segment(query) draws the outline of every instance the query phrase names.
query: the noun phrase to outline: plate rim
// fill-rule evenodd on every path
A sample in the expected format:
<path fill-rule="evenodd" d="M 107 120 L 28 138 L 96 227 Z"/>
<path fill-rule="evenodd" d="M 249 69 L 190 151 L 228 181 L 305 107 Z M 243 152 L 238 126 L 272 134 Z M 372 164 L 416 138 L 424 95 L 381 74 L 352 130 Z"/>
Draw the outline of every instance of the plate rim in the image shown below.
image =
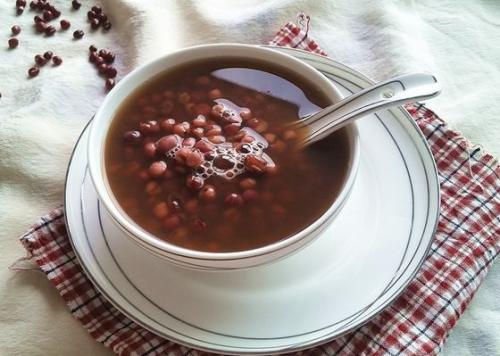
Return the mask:
<path fill-rule="evenodd" d="M 348 326 L 346 330 L 333 336 L 320 337 L 320 340 L 310 343 L 300 343 L 295 347 L 277 349 L 270 347 L 260 350 L 252 349 L 243 353 L 248 354 L 289 352 L 312 347 L 316 345 L 321 344 L 350 332 L 354 329 L 369 321 L 390 305 L 399 295 L 405 291 L 408 285 L 413 279 L 420 269 L 430 249 L 437 226 L 440 208 L 439 204 L 440 200 L 438 175 L 436 165 L 429 147 L 418 126 L 403 107 L 398 107 L 397 110 L 404 115 L 407 120 L 411 122 L 423 143 L 431 160 L 434 169 L 433 173 L 436 180 L 437 193 L 436 217 L 434 221 L 434 225 L 428 245 L 421 259 L 407 280 L 400 286 L 400 290 L 392 296 L 378 308 L 369 315 L 369 317 L 359 322 L 354 322 L 354 325 Z M 313 56 L 319 59 L 327 65 L 331 65 L 349 73 L 362 80 L 369 82 L 373 82 L 367 77 L 335 60 L 302 50 L 271 46 L 266 46 L 280 50 L 302 52 L 306 57 Z M 95 287 L 111 302 L 113 299 L 98 285 L 93 277 L 85 266 L 74 244 L 69 227 L 70 226 L 65 213 L 64 218 L 67 226 L 71 244 L 80 263 L 87 276 L 92 280 Z M 80 142 L 92 121 L 91 119 L 85 126 L 76 143 L 70 158 L 66 175 L 65 183 L 64 208 L 66 210 L 68 176 L 77 146 Z M 232 353 L 230 350 L 216 349 L 209 348 L 187 342 L 184 340 L 180 340 L 171 335 L 160 335 L 180 344 L 202 350 L 219 352 Z M 158 331 L 152 329 L 141 322 L 124 310 L 125 308 L 112 303 L 116 307 L 128 317 L 155 334 L 159 335 Z M 426 171 L 426 175 L 428 188 L 432 184 Z M 392 286 L 392 279 L 382 293 Z M 421 160 L 423 159 L 421 151 L 417 149 Z M 362 313 L 373 304 L 371 304 L 359 312 Z M 399 116 L 388 109 L 394 117 Z M 429 210 L 432 208 L 430 198 L 429 200 Z M 241 350 L 232 352 L 241 354 Z M 351 83 L 355 86 L 359 86 L 357 83 Z M 201 342 L 206 343 L 206 341 L 201 340 Z M 422 164 L 425 167 L 424 161 Z"/>

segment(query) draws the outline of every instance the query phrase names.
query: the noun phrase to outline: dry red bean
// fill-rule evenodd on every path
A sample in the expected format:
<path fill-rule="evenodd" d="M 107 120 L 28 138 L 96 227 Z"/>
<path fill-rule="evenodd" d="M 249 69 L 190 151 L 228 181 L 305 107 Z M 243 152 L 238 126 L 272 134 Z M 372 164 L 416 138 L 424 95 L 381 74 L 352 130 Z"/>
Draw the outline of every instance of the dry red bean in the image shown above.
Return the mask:
<path fill-rule="evenodd" d="M 94 11 L 91 10 L 87 12 L 87 18 L 90 20 L 94 19 L 98 16 L 97 15 Z"/>
<path fill-rule="evenodd" d="M 133 130 L 131 130 L 124 133 L 123 138 L 126 144 L 137 144 L 141 141 L 142 137 L 141 133 L 139 131 Z"/>
<path fill-rule="evenodd" d="M 111 29 L 112 25 L 109 21 L 105 22 L 103 25 L 103 29 L 107 31 Z"/>
<path fill-rule="evenodd" d="M 35 28 L 38 33 L 42 33 L 46 31 L 47 25 L 44 23 L 46 22 L 40 21 L 42 22 L 38 22 L 35 24 Z"/>
<path fill-rule="evenodd" d="M 207 140 L 203 139 L 197 142 L 194 147 L 201 151 L 202 153 L 206 153 L 212 151 L 215 147 L 212 143 Z"/>
<path fill-rule="evenodd" d="M 165 219 L 163 224 L 166 229 L 169 230 L 173 230 L 180 226 L 181 222 L 181 220 L 179 216 L 177 215 L 174 215 L 170 216 Z"/>
<path fill-rule="evenodd" d="M 98 14 L 102 13 L 102 8 L 96 5 L 95 5 L 91 7 L 91 9 L 94 13 Z"/>
<path fill-rule="evenodd" d="M 97 64 L 98 59 L 102 59 L 101 60 L 103 59 L 99 57 L 95 52 L 91 52 L 89 56 L 89 60 L 92 64 L 93 63 Z"/>
<path fill-rule="evenodd" d="M 244 160 L 245 167 L 249 172 L 256 173 L 258 174 L 263 173 L 266 171 L 267 163 L 264 159 L 258 156 L 253 155 L 249 155 L 245 157 L 245 162 Z"/>
<path fill-rule="evenodd" d="M 200 139 L 204 136 L 204 129 L 201 127 L 196 127 L 191 129 L 191 134 L 197 138 Z"/>
<path fill-rule="evenodd" d="M 63 61 L 61 57 L 57 56 L 54 56 L 52 59 L 53 64 L 56 66 L 61 65 Z"/>
<path fill-rule="evenodd" d="M 185 211 L 191 214 L 192 214 L 196 213 L 199 209 L 199 203 L 197 199 L 193 198 L 192 198 L 185 203 L 184 207 Z"/>
<path fill-rule="evenodd" d="M 55 34 L 56 32 L 56 28 L 54 26 L 50 25 L 48 25 L 45 29 L 45 35 L 47 36 L 51 36 Z"/>
<path fill-rule="evenodd" d="M 108 53 L 109 52 L 105 49 L 100 49 L 102 50 L 98 50 L 100 51 L 98 52 L 100 56 L 104 58 Z"/>
<path fill-rule="evenodd" d="M 212 109 L 211 106 L 205 103 L 199 103 L 194 106 L 194 113 L 198 115 L 202 115 L 207 116 L 210 114 Z"/>
<path fill-rule="evenodd" d="M 43 10 L 42 16 L 44 20 L 44 21 L 48 22 L 52 20 L 53 16 L 51 11 L 45 10 L 44 12 Z"/>
<path fill-rule="evenodd" d="M 194 146 L 196 143 L 196 139 L 193 137 L 188 137 L 183 140 L 182 145 L 184 147 L 194 147 Z"/>
<path fill-rule="evenodd" d="M 90 22 L 90 24 L 91 28 L 95 30 L 99 28 L 100 27 L 100 23 L 98 19 L 96 18 L 92 18 Z"/>
<path fill-rule="evenodd" d="M 155 178 L 157 178 L 163 175 L 167 169 L 167 164 L 163 161 L 156 161 L 152 163 L 151 164 L 148 170 L 150 175 Z"/>
<path fill-rule="evenodd" d="M 17 15 L 21 15 L 24 11 L 25 7 L 24 6 L 21 6 L 17 7 L 16 11 Z"/>
<path fill-rule="evenodd" d="M 169 212 L 168 206 L 166 202 L 160 202 L 155 205 L 153 209 L 153 213 L 157 218 L 162 219 L 166 218 L 168 216 Z"/>
<path fill-rule="evenodd" d="M 117 74 L 117 71 L 115 67 L 109 66 L 106 71 L 105 74 L 108 78 L 115 78 Z"/>
<path fill-rule="evenodd" d="M 84 34 L 85 33 L 81 30 L 76 30 L 75 32 L 74 30 L 73 36 L 75 39 L 79 39 L 83 38 Z"/>
<path fill-rule="evenodd" d="M 180 136 L 184 136 L 188 133 L 190 129 L 190 125 L 189 122 L 185 121 L 178 124 L 174 125 L 174 130 L 173 128 L 174 133 Z"/>
<path fill-rule="evenodd" d="M 211 100 L 213 100 L 218 99 L 222 97 L 222 92 L 218 89 L 213 89 L 209 91 L 208 96 Z"/>
<path fill-rule="evenodd" d="M 162 130 L 168 133 L 172 133 L 173 131 L 174 126 L 176 123 L 176 121 L 172 118 L 167 118 L 169 119 L 165 119 L 160 122 L 160 126 Z"/>
<path fill-rule="evenodd" d="M 196 127 L 200 127 L 203 128 L 207 125 L 207 121 L 205 116 L 200 114 L 196 118 L 192 120 L 192 125 Z"/>
<path fill-rule="evenodd" d="M 242 194 L 242 198 L 243 198 L 245 202 L 254 202 L 258 200 L 259 198 L 259 194 L 256 190 L 252 189 L 246 189 Z"/>
<path fill-rule="evenodd" d="M 249 178 L 245 178 L 239 182 L 240 187 L 243 189 L 250 189 L 255 188 L 255 187 L 257 183 L 255 179 L 248 177 Z"/>
<path fill-rule="evenodd" d="M 267 133 L 263 135 L 263 136 L 269 144 L 271 144 L 275 142 L 276 140 L 276 135 L 273 133 Z"/>
<path fill-rule="evenodd" d="M 215 200 L 217 196 L 216 191 L 214 187 L 210 185 L 205 185 L 201 190 L 199 193 L 199 197 L 201 200 L 206 202 L 213 201 Z"/>
<path fill-rule="evenodd" d="M 156 154 L 156 144 L 151 142 L 149 142 L 144 145 L 143 150 L 146 156 L 151 158 L 155 156 Z"/>
<path fill-rule="evenodd" d="M 81 7 L 81 3 L 80 2 L 76 0 L 72 0 L 72 8 L 76 10 L 77 10 Z"/>
<path fill-rule="evenodd" d="M 150 121 L 140 123 L 139 126 L 141 132 L 146 135 L 158 133 L 160 131 L 160 127 L 158 121 L 154 120 L 148 120 Z"/>
<path fill-rule="evenodd" d="M 234 135 L 239 132 L 240 128 L 241 128 L 240 124 L 235 123 L 231 123 L 231 124 L 224 126 L 224 131 L 226 135 L 230 135 L 230 136 Z"/>
<path fill-rule="evenodd" d="M 204 184 L 204 179 L 198 176 L 189 175 L 186 180 L 186 183 L 187 187 L 192 188 L 190 189 L 198 190 L 202 188 Z"/>
<path fill-rule="evenodd" d="M 98 50 L 96 46 L 94 45 L 90 45 L 89 47 L 89 51 L 92 52 L 96 52 Z"/>
<path fill-rule="evenodd" d="M 97 18 L 101 24 L 102 24 L 108 21 L 108 19 L 107 15 L 103 14 L 104 13 L 99 13 L 97 16 Z"/>
<path fill-rule="evenodd" d="M 18 35 L 21 31 L 21 27 L 17 25 L 15 25 L 11 27 L 11 31 L 13 35 Z"/>
<path fill-rule="evenodd" d="M 104 75 L 107 71 L 108 69 L 108 65 L 104 63 L 103 63 L 98 66 L 98 71 L 99 73 Z"/>
<path fill-rule="evenodd" d="M 16 0 L 16 7 L 22 6 L 25 7 L 26 5 L 26 1 L 24 0 Z"/>
<path fill-rule="evenodd" d="M 45 65 L 47 61 L 43 56 L 38 54 L 34 58 L 35 63 L 40 66 L 41 66 Z"/>
<path fill-rule="evenodd" d="M 9 48 L 13 49 L 17 47 L 19 44 L 19 40 L 16 38 L 10 38 L 8 41 Z"/>
<path fill-rule="evenodd" d="M 34 21 L 35 25 L 37 23 L 45 22 L 44 21 L 39 15 L 35 15 L 34 17 Z"/>
<path fill-rule="evenodd" d="M 111 90 L 115 85 L 115 80 L 111 78 L 107 78 L 105 82 L 105 87 L 107 90 Z"/>
<path fill-rule="evenodd" d="M 240 117 L 245 121 L 249 120 L 253 117 L 252 114 L 251 110 L 248 108 L 242 108 L 239 113 Z"/>
<path fill-rule="evenodd" d="M 29 69 L 28 72 L 29 77 L 36 77 L 39 73 L 39 68 L 35 67 L 33 67 Z"/>
<path fill-rule="evenodd" d="M 63 19 L 63 20 L 60 21 L 60 25 L 61 29 L 66 30 L 70 28 L 71 24 L 68 20 Z"/>
<path fill-rule="evenodd" d="M 224 201 L 225 201 L 226 204 L 233 206 L 242 206 L 244 202 L 243 197 L 239 194 L 235 193 L 231 193 L 226 196 Z"/>
<path fill-rule="evenodd" d="M 216 144 L 220 144 L 226 142 L 226 138 L 224 136 L 220 135 L 208 136 L 207 134 L 207 138 L 213 143 Z"/>
<path fill-rule="evenodd" d="M 297 133 L 293 130 L 287 130 L 283 132 L 282 137 L 284 141 L 288 141 L 295 140 L 297 137 Z"/>
<path fill-rule="evenodd" d="M 179 136 L 175 135 L 170 135 L 162 137 L 156 142 L 157 150 L 160 154 L 164 154 L 180 144 L 180 142 L 181 138 Z"/>

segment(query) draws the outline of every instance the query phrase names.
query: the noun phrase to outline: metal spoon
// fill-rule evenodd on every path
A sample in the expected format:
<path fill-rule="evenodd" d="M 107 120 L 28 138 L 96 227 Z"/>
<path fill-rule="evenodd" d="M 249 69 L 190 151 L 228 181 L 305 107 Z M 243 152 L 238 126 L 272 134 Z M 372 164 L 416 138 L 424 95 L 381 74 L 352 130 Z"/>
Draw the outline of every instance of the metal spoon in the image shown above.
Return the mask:
<path fill-rule="evenodd" d="M 299 148 L 307 146 L 327 136 L 333 132 L 361 117 L 376 111 L 386 108 L 401 105 L 410 102 L 427 99 L 437 96 L 440 93 L 441 87 L 436 78 L 432 74 L 418 73 L 396 77 L 373 85 L 315 113 L 289 125 L 290 128 L 298 130 L 300 139 L 297 144 Z"/>

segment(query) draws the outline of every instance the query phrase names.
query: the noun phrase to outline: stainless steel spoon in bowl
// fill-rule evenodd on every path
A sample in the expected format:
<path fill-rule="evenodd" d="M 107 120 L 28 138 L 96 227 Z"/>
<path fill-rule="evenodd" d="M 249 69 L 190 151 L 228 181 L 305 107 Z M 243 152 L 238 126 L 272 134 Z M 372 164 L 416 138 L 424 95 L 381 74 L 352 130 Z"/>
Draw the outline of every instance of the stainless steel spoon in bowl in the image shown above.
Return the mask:
<path fill-rule="evenodd" d="M 441 87 L 436 78 L 432 74 L 418 73 L 399 76 L 373 85 L 315 113 L 289 125 L 290 128 L 298 130 L 300 139 L 297 143 L 299 148 L 307 146 L 327 136 L 333 132 L 361 117 L 379 110 L 390 107 L 397 106 L 410 102 L 428 99 L 436 96 L 440 93 Z"/>

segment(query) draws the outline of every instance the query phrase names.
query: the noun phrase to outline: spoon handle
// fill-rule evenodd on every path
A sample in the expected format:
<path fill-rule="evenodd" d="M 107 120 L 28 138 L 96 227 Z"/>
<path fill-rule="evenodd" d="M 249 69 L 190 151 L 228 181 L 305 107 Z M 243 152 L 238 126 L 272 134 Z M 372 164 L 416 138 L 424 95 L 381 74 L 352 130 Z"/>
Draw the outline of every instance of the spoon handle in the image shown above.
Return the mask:
<path fill-rule="evenodd" d="M 431 74 L 419 73 L 400 76 L 377 83 L 338 102 L 319 111 L 292 124 L 290 128 L 304 130 L 299 136 L 303 138 L 297 143 L 300 148 L 311 144 L 321 139 L 349 123 L 360 117 L 384 108 L 401 105 L 409 102 L 431 98 L 439 94 L 441 89 L 440 85 L 435 77 Z"/>

